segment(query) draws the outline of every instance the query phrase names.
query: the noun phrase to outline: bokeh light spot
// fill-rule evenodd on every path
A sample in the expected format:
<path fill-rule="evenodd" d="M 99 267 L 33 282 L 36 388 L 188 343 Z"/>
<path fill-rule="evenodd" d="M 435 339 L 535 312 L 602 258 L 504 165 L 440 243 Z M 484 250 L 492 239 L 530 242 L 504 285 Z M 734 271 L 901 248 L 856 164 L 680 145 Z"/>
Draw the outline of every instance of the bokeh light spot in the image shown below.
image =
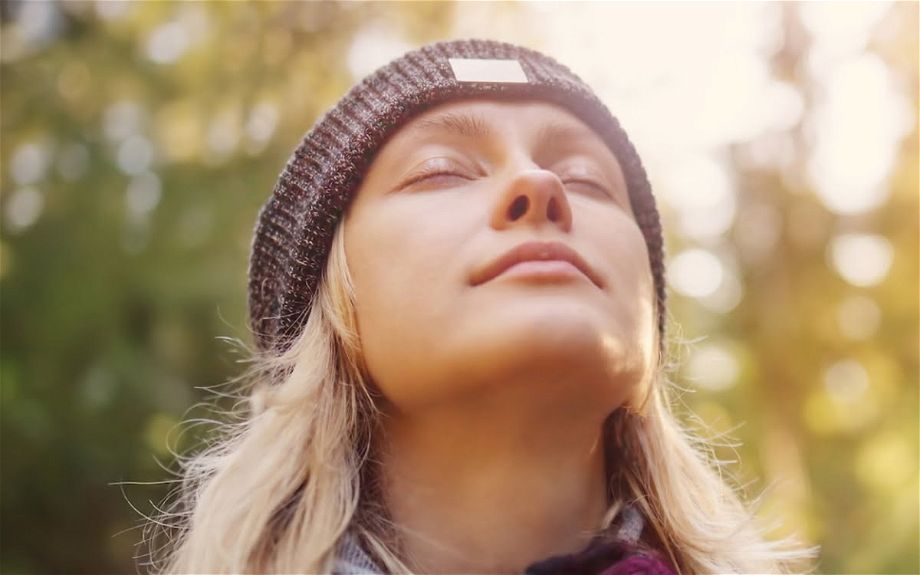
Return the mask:
<path fill-rule="evenodd" d="M 133 101 L 127 100 L 122 100 L 112 104 L 106 109 L 103 119 L 103 130 L 107 138 L 113 141 L 121 141 L 131 136 L 140 131 L 144 118 L 144 112 L 139 104 Z"/>
<path fill-rule="evenodd" d="M 859 401 L 865 394 L 869 386 L 869 378 L 865 368 L 857 360 L 847 359 L 833 364 L 826 369 L 824 376 L 824 384 L 827 391 L 834 400 L 844 403 L 851 403 Z"/>
<path fill-rule="evenodd" d="M 834 68 L 829 80 L 826 94 L 819 100 L 815 119 L 816 143 L 808 165 L 809 174 L 819 198 L 833 212 L 841 214 L 853 214 L 876 208 L 887 199 L 891 189 L 887 181 L 896 157 L 901 138 L 912 128 L 913 115 L 903 95 L 895 92 L 891 84 L 890 73 L 885 64 L 877 55 L 865 54 L 857 56 Z"/>
<path fill-rule="evenodd" d="M 664 172 L 658 189 L 670 205 L 679 211 L 679 225 L 684 236 L 691 238 L 705 238 L 722 235 L 731 225 L 735 217 L 736 202 L 734 185 L 723 167 L 709 156 L 700 155 L 686 159 Z"/>
<path fill-rule="evenodd" d="M 130 217 L 137 219 L 147 216 L 150 212 L 154 210 L 159 202 L 161 194 L 161 185 L 159 177 L 153 173 L 148 172 L 132 178 L 126 190 L 126 206 Z"/>
<path fill-rule="evenodd" d="M 27 185 L 36 183 L 43 179 L 47 171 L 51 158 L 49 150 L 39 143 L 31 142 L 19 146 L 13 154 L 11 164 L 11 174 L 14 181 L 21 185 Z"/>
<path fill-rule="evenodd" d="M 145 49 L 149 59 L 159 64 L 170 64 L 177 61 L 187 50 L 189 46 L 189 36 L 184 26 L 179 22 L 169 22 L 154 29 L 147 38 Z"/>
<path fill-rule="evenodd" d="M 347 66 L 353 78 L 357 80 L 366 76 L 381 66 L 409 50 L 413 47 L 391 30 L 381 27 L 369 27 L 360 31 L 353 41 L 347 55 Z"/>
<path fill-rule="evenodd" d="M 728 389 L 736 384 L 740 369 L 737 359 L 730 349 L 722 344 L 711 342 L 697 346 L 693 351 L 687 363 L 686 370 L 687 377 L 699 388 L 717 392 Z"/>
<path fill-rule="evenodd" d="M 12 233 L 20 233 L 33 225 L 39 217 L 44 206 L 44 197 L 37 189 L 29 187 L 16 190 L 4 204 L 6 229 Z"/>
<path fill-rule="evenodd" d="M 673 258 L 668 265 L 669 273 L 669 280 L 674 289 L 680 293 L 689 297 L 700 298 L 713 294 L 720 286 L 723 280 L 723 266 L 717 257 L 707 250 L 699 248 L 691 248 L 680 253 Z"/>
<path fill-rule="evenodd" d="M 135 135 L 130 137 L 121 144 L 118 149 L 117 156 L 118 165 L 125 174 L 132 175 L 138 175 L 148 170 L 153 162 L 154 150 L 149 140 L 144 137 L 139 135 Z"/>
<path fill-rule="evenodd" d="M 893 255 L 893 249 L 889 241 L 884 236 L 869 234 L 842 234 L 834 238 L 830 245 L 830 257 L 833 267 L 842 278 L 852 285 L 859 287 L 866 287 L 878 284 L 886 277 L 892 263 Z"/>

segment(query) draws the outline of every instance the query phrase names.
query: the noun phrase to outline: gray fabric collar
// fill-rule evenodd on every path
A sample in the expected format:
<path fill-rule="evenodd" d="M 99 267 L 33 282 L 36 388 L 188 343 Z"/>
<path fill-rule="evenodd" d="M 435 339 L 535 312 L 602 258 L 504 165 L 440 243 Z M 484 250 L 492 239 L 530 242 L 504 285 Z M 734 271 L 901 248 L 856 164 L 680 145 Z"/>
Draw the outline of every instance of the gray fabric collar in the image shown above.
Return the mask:
<path fill-rule="evenodd" d="M 372 559 L 361 546 L 357 536 L 349 530 L 342 538 L 338 546 L 333 568 L 333 575 L 384 575 L 384 571 L 374 563 Z M 616 539 L 631 544 L 637 543 L 644 528 L 645 522 L 641 514 L 634 506 L 627 504 L 620 513 L 621 519 L 616 534 Z"/>
<path fill-rule="evenodd" d="M 361 546 L 357 537 L 353 532 L 349 531 L 342 538 L 337 548 L 337 551 L 333 566 L 333 575 L 384 575 L 383 570 L 379 568 Z"/>

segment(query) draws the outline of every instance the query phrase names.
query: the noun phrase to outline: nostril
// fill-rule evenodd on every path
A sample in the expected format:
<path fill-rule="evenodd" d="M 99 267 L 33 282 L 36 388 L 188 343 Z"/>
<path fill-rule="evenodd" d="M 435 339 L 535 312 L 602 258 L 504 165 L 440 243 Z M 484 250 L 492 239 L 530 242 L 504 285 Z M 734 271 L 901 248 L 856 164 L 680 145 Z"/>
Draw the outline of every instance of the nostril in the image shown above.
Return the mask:
<path fill-rule="evenodd" d="M 547 217 L 551 222 L 557 222 L 560 218 L 560 208 L 556 199 L 555 198 L 551 198 L 548 204 L 547 209 Z"/>
<path fill-rule="evenodd" d="M 508 216 L 510 220 L 515 221 L 525 214 L 529 206 L 529 199 L 525 196 L 518 196 L 508 208 Z"/>

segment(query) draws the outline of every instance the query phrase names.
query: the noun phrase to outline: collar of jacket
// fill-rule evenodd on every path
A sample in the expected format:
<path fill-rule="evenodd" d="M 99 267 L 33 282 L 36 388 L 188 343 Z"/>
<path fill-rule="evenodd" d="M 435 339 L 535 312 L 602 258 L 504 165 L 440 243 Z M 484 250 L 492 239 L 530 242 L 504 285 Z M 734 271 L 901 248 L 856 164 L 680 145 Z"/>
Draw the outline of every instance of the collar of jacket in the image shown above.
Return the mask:
<path fill-rule="evenodd" d="M 555 556 L 533 563 L 525 569 L 524 575 L 566 575 L 571 574 L 624 575 L 628 574 L 673 575 L 673 571 L 653 551 L 639 547 L 639 540 L 646 523 L 641 513 L 633 505 L 626 505 L 621 513 L 621 518 L 612 539 L 608 533 L 598 534 L 583 550 L 573 554 Z M 357 536 L 352 532 L 347 532 L 339 543 L 333 569 L 334 575 L 384 575 L 384 572 L 362 548 Z"/>

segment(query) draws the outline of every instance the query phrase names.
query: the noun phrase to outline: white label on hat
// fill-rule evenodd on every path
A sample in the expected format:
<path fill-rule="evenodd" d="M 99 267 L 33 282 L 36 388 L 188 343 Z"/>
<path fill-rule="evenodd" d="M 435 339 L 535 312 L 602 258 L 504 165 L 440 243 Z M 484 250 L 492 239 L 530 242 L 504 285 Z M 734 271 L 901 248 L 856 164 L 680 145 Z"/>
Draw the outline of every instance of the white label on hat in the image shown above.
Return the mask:
<path fill-rule="evenodd" d="M 528 80 L 518 60 L 512 59 L 482 59 L 448 58 L 449 62 L 457 82 L 523 83 L 527 84 Z"/>

